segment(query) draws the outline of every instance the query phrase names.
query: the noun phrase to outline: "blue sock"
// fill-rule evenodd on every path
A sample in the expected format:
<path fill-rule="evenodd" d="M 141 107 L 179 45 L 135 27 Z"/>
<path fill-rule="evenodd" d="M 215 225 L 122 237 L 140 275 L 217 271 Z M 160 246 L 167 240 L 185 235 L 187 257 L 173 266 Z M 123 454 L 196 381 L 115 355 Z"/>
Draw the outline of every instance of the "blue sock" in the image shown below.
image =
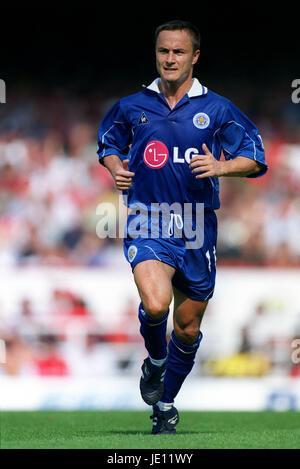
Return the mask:
<path fill-rule="evenodd" d="M 139 308 L 139 315 L 138 315 L 140 322 L 140 332 L 144 339 L 146 349 L 150 357 L 158 360 L 166 358 L 167 354 L 167 346 L 166 335 L 167 321 L 169 312 L 169 308 L 165 315 L 165 316 L 157 320 L 153 319 L 144 311 L 142 303 L 140 303 Z"/>
<path fill-rule="evenodd" d="M 202 339 L 202 333 L 200 332 L 198 339 L 193 345 L 182 344 L 176 337 L 173 330 L 171 336 L 168 348 L 169 349 L 167 367 L 164 382 L 164 394 L 159 401 L 169 403 L 173 402 L 181 387 L 185 379 L 192 369 L 194 364 L 196 353 Z"/>

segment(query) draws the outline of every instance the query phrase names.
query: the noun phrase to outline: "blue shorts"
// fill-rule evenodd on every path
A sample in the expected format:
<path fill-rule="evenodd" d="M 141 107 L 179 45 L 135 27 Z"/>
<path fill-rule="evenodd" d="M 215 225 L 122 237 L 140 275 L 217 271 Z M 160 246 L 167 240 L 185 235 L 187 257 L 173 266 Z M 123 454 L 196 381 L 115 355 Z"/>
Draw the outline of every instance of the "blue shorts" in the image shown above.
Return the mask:
<path fill-rule="evenodd" d="M 199 301 L 209 300 L 213 296 L 215 284 L 216 270 L 217 217 L 214 211 L 205 211 L 204 218 L 204 238 L 202 247 L 195 249 L 186 249 L 186 239 L 183 237 L 178 239 L 170 238 L 159 238 L 155 239 L 147 238 L 132 238 L 130 237 L 124 238 L 123 248 L 126 259 L 130 263 L 133 270 L 137 264 L 143 261 L 151 259 L 161 261 L 174 267 L 176 271 L 172 279 L 173 286 L 186 295 L 188 298 Z"/>

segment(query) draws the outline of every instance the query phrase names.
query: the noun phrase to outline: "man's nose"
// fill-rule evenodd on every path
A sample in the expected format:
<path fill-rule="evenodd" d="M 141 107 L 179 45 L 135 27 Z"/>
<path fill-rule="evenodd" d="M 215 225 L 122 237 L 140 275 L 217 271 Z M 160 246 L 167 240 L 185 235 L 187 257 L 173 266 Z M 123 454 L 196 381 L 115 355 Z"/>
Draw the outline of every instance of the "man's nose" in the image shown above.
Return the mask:
<path fill-rule="evenodd" d="M 174 63 L 175 59 L 175 57 L 173 53 L 174 52 L 169 52 L 168 56 L 167 57 L 167 63 L 170 64 Z"/>

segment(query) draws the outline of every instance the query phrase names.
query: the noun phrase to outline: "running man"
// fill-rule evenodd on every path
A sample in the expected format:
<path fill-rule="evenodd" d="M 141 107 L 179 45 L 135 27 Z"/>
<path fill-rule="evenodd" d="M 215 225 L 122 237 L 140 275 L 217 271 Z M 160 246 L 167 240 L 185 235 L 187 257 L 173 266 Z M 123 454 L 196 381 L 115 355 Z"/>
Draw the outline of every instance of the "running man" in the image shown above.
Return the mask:
<path fill-rule="evenodd" d="M 220 209 L 218 177 L 260 177 L 267 171 L 262 141 L 255 125 L 229 100 L 213 92 L 193 77 L 193 68 L 200 56 L 200 33 L 193 24 L 183 21 L 172 21 L 157 27 L 155 34 L 156 65 L 159 77 L 139 92 L 119 100 L 106 114 L 99 128 L 98 149 L 99 161 L 110 171 L 116 186 L 127 198 L 129 208 L 146 207 L 147 211 L 158 216 L 154 232 L 148 218 L 143 219 L 137 211 L 129 215 L 127 223 L 127 234 L 124 240 L 124 253 L 130 264 L 141 301 L 138 314 L 141 332 L 148 355 L 142 366 L 140 389 L 143 400 L 154 408 L 152 434 L 175 433 L 179 417 L 174 401 L 185 379 L 191 371 L 202 339 L 201 322 L 208 303 L 214 293 L 216 267 L 217 221 L 215 210 Z M 174 298 L 173 329 L 168 346 L 165 336 L 171 299 Z M 198 233 L 198 244 L 191 242 L 191 233 Z M 138 217 L 142 235 L 138 236 L 138 224 L 134 224 Z M 197 222 L 200 211 L 203 217 L 199 227 Z M 186 206 L 191 210 L 186 218 Z M 226 160 L 219 160 L 222 152 Z M 187 235 L 188 222 L 191 226 Z"/>

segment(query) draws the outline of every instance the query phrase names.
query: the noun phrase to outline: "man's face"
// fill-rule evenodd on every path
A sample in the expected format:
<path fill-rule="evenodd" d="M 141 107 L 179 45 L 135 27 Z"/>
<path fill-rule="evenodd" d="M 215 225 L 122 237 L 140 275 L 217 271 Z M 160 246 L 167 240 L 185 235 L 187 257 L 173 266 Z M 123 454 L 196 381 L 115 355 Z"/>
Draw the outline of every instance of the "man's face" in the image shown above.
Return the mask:
<path fill-rule="evenodd" d="M 178 30 L 172 31 L 164 30 L 159 33 L 157 38 L 156 49 L 156 63 L 158 72 L 162 78 L 168 82 L 177 82 L 182 83 L 188 78 L 192 76 L 193 66 L 197 61 L 201 51 L 197 50 L 194 53 L 192 39 L 190 33 L 186 30 Z"/>

